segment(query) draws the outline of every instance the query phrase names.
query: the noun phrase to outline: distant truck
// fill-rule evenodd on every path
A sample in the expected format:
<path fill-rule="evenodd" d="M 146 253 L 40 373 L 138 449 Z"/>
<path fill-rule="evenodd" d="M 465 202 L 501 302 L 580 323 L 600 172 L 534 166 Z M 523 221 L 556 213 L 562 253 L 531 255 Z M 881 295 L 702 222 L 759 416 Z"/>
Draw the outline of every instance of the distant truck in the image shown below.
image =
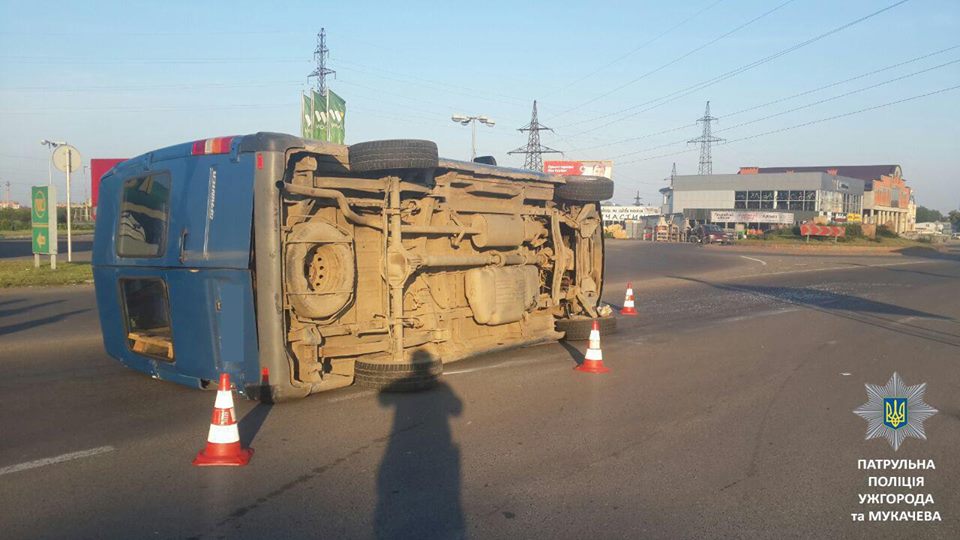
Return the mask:
<path fill-rule="evenodd" d="M 611 198 L 614 183 L 605 177 L 552 176 L 536 172 L 438 158 L 436 144 L 418 140 L 388 140 L 344 146 L 273 133 L 206 139 L 153 151 L 117 164 L 102 180 L 92 262 L 105 350 L 123 364 L 157 378 L 195 387 L 213 387 L 219 373 L 227 372 L 249 398 L 280 401 L 354 384 L 391 390 L 418 390 L 434 384 L 446 363 L 484 352 L 559 339 L 585 339 L 594 317 L 611 329 L 615 320 L 601 315 L 604 250 L 599 201 Z"/>

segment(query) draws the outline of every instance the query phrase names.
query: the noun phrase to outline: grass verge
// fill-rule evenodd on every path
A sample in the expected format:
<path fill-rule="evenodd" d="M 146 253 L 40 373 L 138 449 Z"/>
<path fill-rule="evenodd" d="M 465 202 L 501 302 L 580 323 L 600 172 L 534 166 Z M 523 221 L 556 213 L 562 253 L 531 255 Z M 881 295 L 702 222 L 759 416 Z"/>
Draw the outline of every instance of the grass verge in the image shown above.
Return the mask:
<path fill-rule="evenodd" d="M 34 268 L 32 259 L 26 259 L 11 261 L 0 261 L 0 288 L 63 285 L 78 284 L 93 281 L 91 263 L 77 262 L 72 263 L 58 262 L 57 270 L 51 270 L 47 259 L 45 256 L 39 269 Z"/>
<path fill-rule="evenodd" d="M 836 242 L 831 238 L 825 238 L 811 237 L 809 244 L 804 237 L 770 235 L 761 239 L 751 238 L 735 241 L 736 245 L 757 246 L 820 246 L 824 247 L 841 246 L 871 247 L 892 249 L 899 248 L 921 247 L 933 249 L 930 243 L 898 238 L 879 237 L 875 240 L 863 237 L 859 238 L 849 237 L 840 239 Z"/>

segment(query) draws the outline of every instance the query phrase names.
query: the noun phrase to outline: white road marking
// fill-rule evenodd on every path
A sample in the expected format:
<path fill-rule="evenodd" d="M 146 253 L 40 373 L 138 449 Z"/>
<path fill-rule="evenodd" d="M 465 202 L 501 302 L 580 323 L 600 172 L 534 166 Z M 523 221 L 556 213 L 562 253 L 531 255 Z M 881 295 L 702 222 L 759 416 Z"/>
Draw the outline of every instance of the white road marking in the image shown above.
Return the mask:
<path fill-rule="evenodd" d="M 849 372 L 841 372 L 840 375 L 843 376 L 849 376 L 852 374 Z"/>
<path fill-rule="evenodd" d="M 104 446 L 91 449 L 69 453 L 58 456 L 27 462 L 0 468 L 0 476 L 55 464 L 93 456 L 114 451 L 116 449 L 111 446 Z"/>
<path fill-rule="evenodd" d="M 741 255 L 741 259 L 742 258 L 760 263 L 765 266 L 768 264 L 765 261 L 755 258 L 745 256 Z"/>

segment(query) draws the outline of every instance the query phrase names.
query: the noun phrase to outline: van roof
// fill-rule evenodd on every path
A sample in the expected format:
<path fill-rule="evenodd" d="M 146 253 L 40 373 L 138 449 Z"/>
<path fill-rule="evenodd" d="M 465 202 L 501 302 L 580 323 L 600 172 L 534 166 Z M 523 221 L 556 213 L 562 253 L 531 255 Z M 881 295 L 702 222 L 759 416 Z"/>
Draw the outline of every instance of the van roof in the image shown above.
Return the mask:
<path fill-rule="evenodd" d="M 227 154 L 272 151 L 285 151 L 296 148 L 301 148 L 307 151 L 332 155 L 345 155 L 346 146 L 303 138 L 287 134 L 270 132 L 258 132 L 252 134 L 201 139 L 169 146 L 147 152 L 126 161 L 118 167 L 122 169 L 131 168 L 148 163 L 191 156 L 195 155 L 195 149 L 202 149 L 206 142 L 207 154 Z M 520 180 L 531 180 L 554 183 L 563 183 L 562 177 L 535 171 L 441 158 L 439 162 L 440 168 Z"/>

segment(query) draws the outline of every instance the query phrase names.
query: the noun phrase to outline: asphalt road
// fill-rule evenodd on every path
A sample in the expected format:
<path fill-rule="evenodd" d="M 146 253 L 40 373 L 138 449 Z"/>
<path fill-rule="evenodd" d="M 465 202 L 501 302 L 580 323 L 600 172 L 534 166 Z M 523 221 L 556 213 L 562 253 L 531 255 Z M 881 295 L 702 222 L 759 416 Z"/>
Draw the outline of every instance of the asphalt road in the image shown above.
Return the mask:
<path fill-rule="evenodd" d="M 205 440 L 214 395 L 156 381 L 117 365 L 102 352 L 91 288 L 0 291 L 0 529 L 4 538 L 432 537 L 679 538 L 722 537 L 793 538 L 957 538 L 960 534 L 960 369 L 960 252 L 939 256 L 794 256 L 690 246 L 610 242 L 605 299 L 620 304 L 623 283 L 634 281 L 640 317 L 620 320 L 620 332 L 602 338 L 607 375 L 587 375 L 570 369 L 582 358 L 583 345 L 550 344 L 448 364 L 440 388 L 416 395 L 387 395 L 351 388 L 276 406 L 238 402 L 242 438 L 256 450 L 250 466 L 239 469 L 197 469 L 189 464 Z M 925 422 L 928 440 L 908 439 L 897 453 L 883 440 L 864 441 L 865 422 L 850 411 L 867 401 L 864 383 L 885 384 L 895 370 L 911 385 L 927 382 L 926 401 L 940 412 Z M 857 459 L 933 459 L 937 469 L 913 473 L 925 477 L 924 488 L 870 488 Z M 893 509 L 939 511 L 943 521 L 931 523 L 854 523 L 850 513 Z M 860 505 L 858 493 L 932 493 L 934 505 Z"/>
<path fill-rule="evenodd" d="M 0 238 L 0 260 L 15 258 L 32 257 L 32 238 Z M 93 242 L 93 235 L 88 233 L 74 234 L 72 238 L 73 242 L 73 257 L 75 261 L 90 261 Z M 67 261 L 67 244 L 65 232 L 59 232 L 58 237 L 58 261 Z"/>

